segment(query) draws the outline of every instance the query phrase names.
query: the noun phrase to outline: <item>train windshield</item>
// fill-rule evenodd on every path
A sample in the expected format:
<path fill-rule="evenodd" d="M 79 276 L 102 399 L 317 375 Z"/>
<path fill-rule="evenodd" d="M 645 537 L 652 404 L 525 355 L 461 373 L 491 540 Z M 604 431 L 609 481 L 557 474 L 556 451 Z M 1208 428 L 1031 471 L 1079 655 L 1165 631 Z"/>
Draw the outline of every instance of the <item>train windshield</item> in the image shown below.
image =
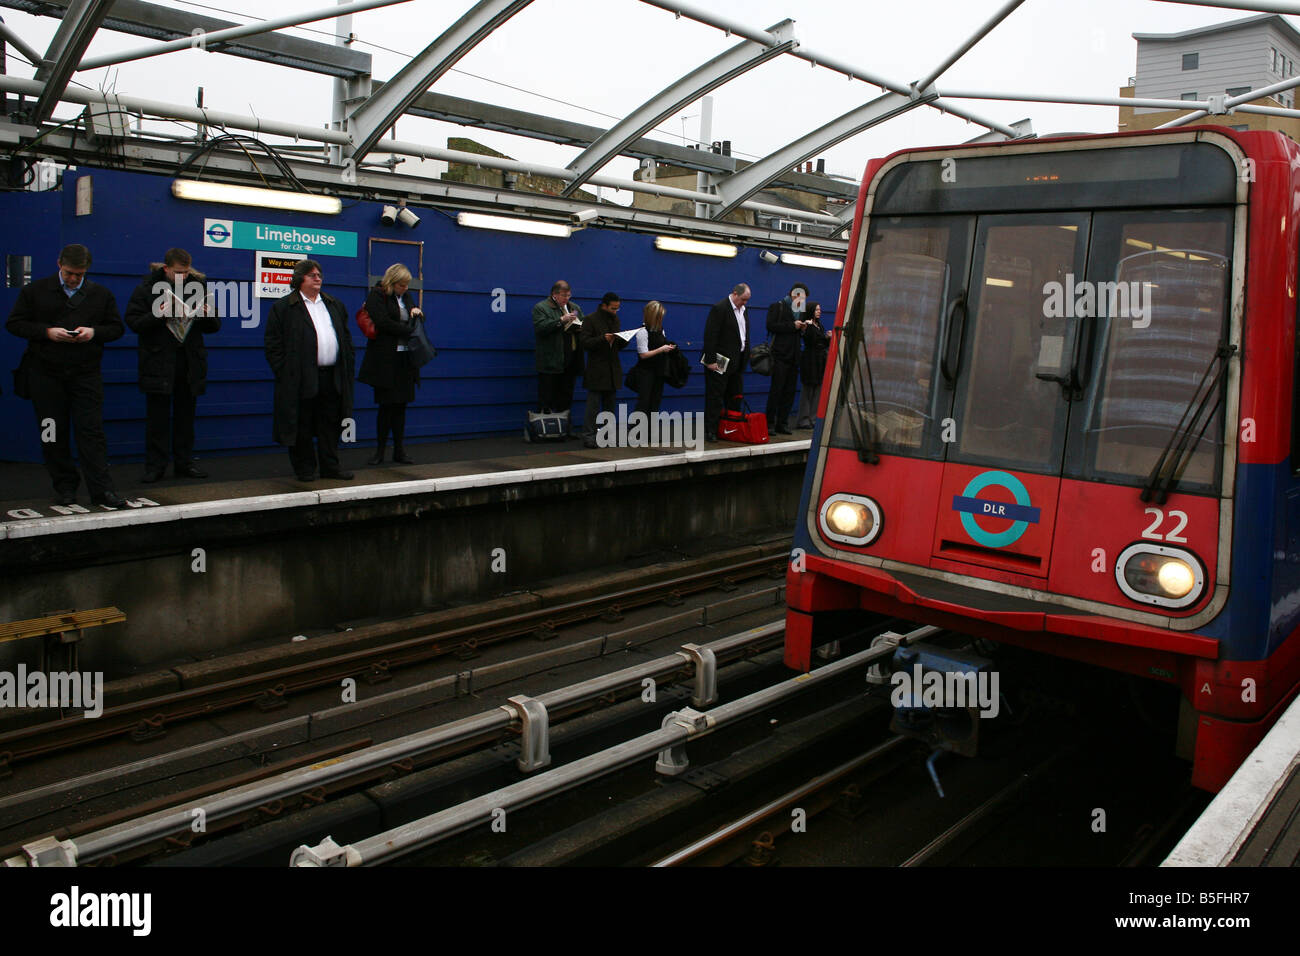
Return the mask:
<path fill-rule="evenodd" d="M 867 232 L 864 271 L 841 339 L 839 384 L 831 408 L 831 444 L 862 450 L 864 434 L 875 452 L 1144 486 L 1163 468 L 1167 487 L 1209 492 L 1217 487 L 1224 436 L 1222 404 L 1233 229 L 1232 206 L 1108 209 L 1087 210 L 1000 210 L 953 215 L 873 215 Z M 1226 187 L 1218 170 L 1212 199 L 1231 194 L 1231 164 Z M 1124 148 L 1105 157 L 1111 166 L 1132 151 Z M 1000 168 L 998 195 L 1004 199 L 1008 171 Z"/>

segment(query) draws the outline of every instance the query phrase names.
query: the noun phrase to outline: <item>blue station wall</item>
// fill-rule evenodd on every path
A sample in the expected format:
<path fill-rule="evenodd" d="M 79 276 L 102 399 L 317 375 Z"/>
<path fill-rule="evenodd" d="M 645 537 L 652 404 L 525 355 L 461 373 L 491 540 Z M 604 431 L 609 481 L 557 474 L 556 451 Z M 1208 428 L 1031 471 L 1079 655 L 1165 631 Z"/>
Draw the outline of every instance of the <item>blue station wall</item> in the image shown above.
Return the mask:
<path fill-rule="evenodd" d="M 422 242 L 424 307 L 438 357 L 421 371 L 423 380 L 408 414 L 407 441 L 442 440 L 521 432 L 526 413 L 537 401 L 531 309 L 560 277 L 570 282 L 584 312 L 594 311 L 603 293 L 615 290 L 622 298 L 621 327 L 639 327 L 644 303 L 656 298 L 666 305 L 665 331 L 688 355 L 694 369 L 685 389 L 665 389 L 664 411 L 702 411 L 704 382 L 698 362 L 706 311 L 739 281 L 751 285 L 751 340 L 764 340 L 766 309 L 800 279 L 809 286 L 829 328 L 841 273 L 763 263 L 756 247 L 744 247 L 734 260 L 658 251 L 651 235 L 590 227 L 562 240 L 460 227 L 451 213 L 413 206 L 421 221 L 414 229 L 380 223 L 382 203 L 355 200 L 336 217 L 179 200 L 171 196 L 171 177 L 85 167 L 65 174 L 62 190 L 42 193 L 0 193 L 0 256 L 31 255 L 33 278 L 55 273 L 59 248 L 78 241 L 93 251 L 92 279 L 110 288 L 123 311 L 132 291 L 168 247 L 182 246 L 211 281 L 253 282 L 255 250 L 204 247 L 206 218 L 356 233 L 356 256 L 310 254 L 323 265 L 325 290 L 343 301 L 353 316 L 364 300 L 369 280 L 398 258 L 413 264 L 417 246 L 383 246 L 383 241 Z M 207 457 L 274 449 L 271 434 L 272 377 L 263 355 L 264 322 L 273 299 L 256 299 L 251 317 L 225 316 L 220 332 L 206 337 L 209 353 L 208 392 L 199 402 L 195 451 Z M 111 459 L 119 462 L 143 459 L 145 401 L 137 386 L 135 334 L 129 330 L 104 353 L 105 423 Z M 25 347 L 23 339 L 0 333 L 0 460 L 39 461 L 39 444 L 31 404 L 13 397 L 11 373 Z M 375 419 L 372 388 L 356 383 L 358 443 L 374 441 Z M 761 412 L 771 380 L 748 372 L 744 383 L 749 406 Z M 76 182 L 85 175 L 92 181 L 91 212 L 76 216 Z M 0 315 L 9 316 L 19 289 L 0 287 Z M 351 322 L 358 367 L 367 340 Z M 585 394 L 580 382 L 575 393 L 575 419 L 580 417 Z M 635 362 L 632 345 L 621 353 L 625 371 Z M 618 401 L 633 404 L 636 395 L 623 389 Z"/>

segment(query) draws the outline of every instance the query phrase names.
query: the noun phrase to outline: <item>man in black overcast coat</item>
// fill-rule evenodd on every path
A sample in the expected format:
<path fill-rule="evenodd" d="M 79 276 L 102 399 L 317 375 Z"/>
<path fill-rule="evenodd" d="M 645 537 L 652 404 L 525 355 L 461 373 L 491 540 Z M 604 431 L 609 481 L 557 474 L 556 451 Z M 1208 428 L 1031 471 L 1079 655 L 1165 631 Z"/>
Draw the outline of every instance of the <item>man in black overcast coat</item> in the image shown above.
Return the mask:
<path fill-rule="evenodd" d="M 750 340 L 745 307 L 752 293 L 746 284 L 740 283 L 735 286 L 727 298 L 712 306 L 706 320 L 703 339 L 703 362 L 706 367 L 705 429 L 706 441 L 716 441 L 724 402 L 729 409 L 738 410 L 743 387 L 743 369 L 747 359 Z M 724 355 L 730 360 L 725 374 L 718 371 L 717 355 Z"/>
<path fill-rule="evenodd" d="M 57 275 L 33 281 L 22 288 L 5 327 L 29 342 L 19 373 L 34 405 L 42 442 L 42 453 L 55 490 L 55 505 L 75 505 L 79 478 L 71 453 L 71 432 L 75 430 L 80 463 L 93 503 L 118 508 L 125 503 L 116 493 L 108 470 L 106 440 L 103 428 L 103 387 L 101 364 L 104 344 L 125 334 L 114 297 L 108 289 L 85 278 L 92 259 L 86 246 L 70 243 L 60 252 Z"/>
<path fill-rule="evenodd" d="M 287 446 L 296 477 L 301 481 L 314 481 L 318 461 L 320 477 L 349 480 L 355 475 L 341 470 L 337 450 L 343 419 L 352 413 L 353 400 L 354 352 L 347 324 L 347 311 L 340 301 L 322 291 L 323 275 L 320 263 L 309 259 L 297 263 L 290 284 L 293 291 L 275 302 L 270 311 L 265 336 L 265 354 L 275 377 L 273 432 L 276 441 Z"/>
<path fill-rule="evenodd" d="M 169 443 L 177 477 L 203 478 L 208 476 L 193 464 L 194 426 L 197 398 L 206 391 L 207 354 L 202 335 L 220 330 L 220 320 L 206 303 L 205 276 L 191 268 L 191 255 L 183 249 L 173 247 L 134 290 L 125 312 L 125 323 L 139 335 L 138 384 L 146 396 L 146 445 L 144 483 L 159 481 L 166 471 Z M 202 310 L 185 332 L 183 341 L 176 339 L 167 322 L 183 308 L 189 313 Z"/>

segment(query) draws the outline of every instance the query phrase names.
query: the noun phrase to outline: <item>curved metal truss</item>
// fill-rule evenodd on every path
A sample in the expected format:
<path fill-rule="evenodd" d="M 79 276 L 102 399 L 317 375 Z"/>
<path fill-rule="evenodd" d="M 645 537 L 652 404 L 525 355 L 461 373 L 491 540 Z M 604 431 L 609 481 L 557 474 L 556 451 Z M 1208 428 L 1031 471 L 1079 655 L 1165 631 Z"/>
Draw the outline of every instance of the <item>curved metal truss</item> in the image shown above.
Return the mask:
<path fill-rule="evenodd" d="M 721 219 L 742 208 L 823 224 L 835 236 L 850 219 L 856 190 L 852 184 L 799 172 L 798 167 L 815 154 L 899 115 L 924 107 L 961 117 L 984 128 L 981 141 L 1032 136 L 1027 121 L 1008 125 L 959 106 L 961 100 L 1040 102 L 1189 110 L 1169 127 L 1238 111 L 1300 118 L 1300 110 L 1254 105 L 1250 101 L 1300 86 L 1299 76 L 1236 96 L 1179 101 L 936 88 L 935 84 L 944 73 L 1027 0 L 1006 0 L 954 51 L 916 81 L 905 83 L 814 49 L 796 38 L 792 19 L 762 29 L 683 0 L 633 0 L 715 28 L 741 41 L 679 78 L 606 129 L 442 95 L 429 90 L 455 64 L 532 2 L 528 0 L 479 0 L 386 83 L 372 81 L 370 57 L 345 45 L 331 45 L 280 33 L 283 27 L 348 16 L 353 12 L 419 0 L 350 0 L 339 5 L 247 24 L 234 23 L 141 0 L 0 0 L 0 6 L 61 19 L 54 37 L 42 55 L 0 20 L 0 37 L 36 68 L 31 80 L 0 75 L 0 91 L 33 97 L 0 118 L 0 142 L 23 142 L 39 137 L 53 150 L 62 142 L 49 121 L 58 102 L 102 104 L 109 110 L 293 137 L 330 148 L 330 162 L 313 158 L 307 179 L 341 191 L 361 181 L 369 190 L 382 190 L 383 175 L 359 169 L 372 152 L 462 161 L 513 172 L 536 172 L 563 181 L 560 209 L 587 183 L 693 201 L 699 228 L 722 229 Z M 657 124 L 730 80 L 784 57 L 794 57 L 881 88 L 883 93 L 751 163 L 646 137 Z M 330 129 L 69 87 L 73 73 L 195 46 L 218 52 L 332 76 L 338 79 L 335 127 Z M 573 145 L 582 149 L 567 167 L 560 168 L 383 138 L 403 114 L 432 118 Z M 699 173 L 695 190 L 602 175 L 602 168 L 618 155 L 681 166 Z M 840 202 L 836 213 L 773 206 L 753 198 L 774 184 L 814 193 Z M 122 53 L 86 58 L 88 44 L 100 28 L 151 38 L 154 43 Z M 1278 13 L 1300 13 L 1300 2 L 1205 0 L 1156 0 Z M 158 141 L 119 124 L 113 132 L 145 160 Z M 451 196 L 453 190 L 417 187 L 418 179 L 388 172 L 395 193 Z M 500 201 L 554 215 L 557 201 L 513 192 Z M 232 178 L 239 163 L 225 163 Z"/>

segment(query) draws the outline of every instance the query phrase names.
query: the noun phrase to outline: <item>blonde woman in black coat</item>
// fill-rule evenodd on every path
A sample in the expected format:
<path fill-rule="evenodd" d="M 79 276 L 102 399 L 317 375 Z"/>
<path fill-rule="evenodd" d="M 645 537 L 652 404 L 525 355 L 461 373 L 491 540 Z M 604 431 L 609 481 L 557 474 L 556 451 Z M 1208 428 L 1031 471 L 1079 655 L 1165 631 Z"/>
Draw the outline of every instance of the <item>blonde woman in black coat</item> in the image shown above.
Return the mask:
<path fill-rule="evenodd" d="M 393 462 L 410 465 L 413 461 L 405 452 L 404 442 L 406 407 L 414 398 L 414 391 L 419 379 L 418 370 L 408 361 L 407 344 L 417 321 L 423 318 L 423 312 L 414 305 L 408 290 L 412 275 L 404 265 L 394 264 L 387 269 L 380 282 L 367 296 L 365 307 L 376 328 L 377 336 L 368 343 L 358 380 L 373 387 L 378 408 L 377 450 L 367 464 L 382 464 L 389 432 L 393 438 Z"/>

